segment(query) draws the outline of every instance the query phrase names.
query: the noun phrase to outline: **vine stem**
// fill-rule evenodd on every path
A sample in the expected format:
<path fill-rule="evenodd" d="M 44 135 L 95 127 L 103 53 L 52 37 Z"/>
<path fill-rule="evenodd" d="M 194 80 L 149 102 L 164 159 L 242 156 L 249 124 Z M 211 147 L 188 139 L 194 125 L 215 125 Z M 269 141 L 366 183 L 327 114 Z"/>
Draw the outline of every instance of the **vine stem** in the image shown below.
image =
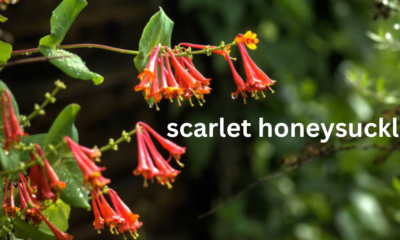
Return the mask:
<path fill-rule="evenodd" d="M 130 50 L 113 47 L 99 44 L 86 43 L 82 43 L 82 44 L 61 45 L 56 48 L 61 49 L 66 49 L 87 48 L 94 48 L 106 50 L 120 53 L 124 54 L 137 55 L 139 54 L 139 51 Z M 39 48 L 30 48 L 32 49 L 17 50 L 12 52 L 12 56 L 25 55 L 29 55 L 33 53 L 36 53 L 40 51 Z"/>
<path fill-rule="evenodd" d="M 88 48 L 92 48 L 101 49 L 109 51 L 121 53 L 121 54 L 138 55 L 140 51 L 133 50 L 123 49 L 105 45 L 88 43 L 83 43 L 81 44 L 60 45 L 56 48 L 61 49 L 67 49 Z M 226 48 L 231 46 L 236 45 L 236 41 L 226 45 L 224 44 L 214 48 L 207 48 L 202 50 L 194 51 L 189 51 L 181 53 L 175 54 L 176 57 L 189 56 L 189 55 L 202 54 L 209 54 L 216 50 L 222 50 Z M 30 48 L 32 49 L 17 50 L 12 52 L 11 56 L 25 55 L 29 55 L 34 53 L 38 53 L 40 51 L 39 48 Z"/>
<path fill-rule="evenodd" d="M 118 144 L 122 143 L 123 142 L 130 142 L 131 138 L 130 137 L 135 134 L 136 134 L 136 129 L 133 130 L 129 132 L 127 132 L 123 131 L 121 137 L 115 141 L 113 140 L 115 139 L 110 139 L 108 144 L 104 146 L 99 149 L 102 153 L 103 152 L 110 150 L 118 150 Z"/>

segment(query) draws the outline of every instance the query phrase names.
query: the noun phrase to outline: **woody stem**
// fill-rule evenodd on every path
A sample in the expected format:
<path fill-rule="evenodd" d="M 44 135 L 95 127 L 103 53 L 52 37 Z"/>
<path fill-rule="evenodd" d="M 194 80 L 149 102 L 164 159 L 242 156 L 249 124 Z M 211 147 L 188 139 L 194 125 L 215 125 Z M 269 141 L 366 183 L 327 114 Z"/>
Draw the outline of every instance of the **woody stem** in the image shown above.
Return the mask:
<path fill-rule="evenodd" d="M 109 140 L 109 144 L 104 146 L 99 149 L 102 153 L 103 152 L 110 150 L 114 150 L 114 151 L 118 150 L 118 144 L 122 143 L 123 142 L 130 142 L 131 138 L 130 137 L 135 134 L 136 134 L 136 129 L 133 130 L 129 132 L 123 131 L 121 137 L 115 141 L 112 139 Z"/>
<path fill-rule="evenodd" d="M 101 49 L 109 51 L 121 53 L 121 54 L 138 55 L 139 51 L 135 50 L 131 50 L 118 48 L 115 47 L 98 44 L 86 43 L 82 43 L 84 44 L 79 44 L 61 45 L 56 48 L 61 49 L 67 49 L 88 48 L 92 48 Z M 222 45 L 214 48 L 208 48 L 201 50 L 191 52 L 187 52 L 176 54 L 174 55 L 177 57 L 199 54 L 208 54 L 216 50 L 223 50 L 227 47 L 236 45 L 236 41 L 226 45 Z M 12 52 L 12 56 L 25 55 L 29 55 L 31 54 L 40 52 L 39 48 L 30 48 L 32 49 L 17 50 Z"/>
<path fill-rule="evenodd" d="M 137 55 L 139 54 L 139 51 L 130 50 L 113 47 L 104 45 L 88 43 L 82 43 L 84 44 L 79 44 L 61 45 L 56 48 L 61 49 L 67 49 L 86 48 L 94 48 L 106 50 L 120 53 L 124 54 Z M 32 49 L 17 50 L 12 52 L 12 56 L 23 55 L 29 55 L 33 53 L 36 53 L 40 51 L 39 48 L 30 48 Z"/>

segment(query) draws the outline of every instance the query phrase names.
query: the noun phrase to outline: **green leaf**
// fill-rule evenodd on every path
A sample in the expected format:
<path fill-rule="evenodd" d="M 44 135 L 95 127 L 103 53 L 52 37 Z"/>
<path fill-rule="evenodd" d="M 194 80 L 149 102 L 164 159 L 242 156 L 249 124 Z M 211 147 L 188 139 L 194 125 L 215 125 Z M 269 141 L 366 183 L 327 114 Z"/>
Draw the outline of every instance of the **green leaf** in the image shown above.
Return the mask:
<path fill-rule="evenodd" d="M 0 93 L 2 93 L 6 91 L 4 90 L 8 90 L 12 99 L 12 103 L 15 115 L 17 116 L 17 119 L 19 119 L 19 110 L 18 105 L 12 93 L 4 82 L 0 80 Z M 0 126 L 4 126 L 3 123 L 2 110 L 2 106 L 0 103 Z M 0 135 L 3 139 L 5 138 L 4 133 L 4 128 L 1 128 L 0 131 Z M 1 98 L 0 100 L 1 102 Z"/>
<path fill-rule="evenodd" d="M 11 56 L 12 50 L 12 46 L 10 44 L 0 41 L 0 65 L 2 64 L 6 64 L 10 58 Z M 4 68 L 0 67 L 0 71 Z M 1 15 L 0 18 L 1 20 Z"/>
<path fill-rule="evenodd" d="M 6 154 L 2 147 L 1 149 L 0 147 L 0 156 L 1 170 L 4 171 L 12 170 L 18 168 L 20 164 L 21 160 L 19 152 L 15 150 L 12 151 L 11 154 Z M 16 173 L 7 176 L 13 180 L 18 180 L 18 173 Z"/>
<path fill-rule="evenodd" d="M 42 54 L 47 57 L 60 57 L 64 56 L 66 57 L 50 60 L 50 62 L 61 70 L 66 74 L 71 77 L 76 79 L 87 80 L 93 80 L 94 84 L 98 85 L 102 83 L 104 79 L 101 75 L 90 71 L 80 57 L 70 52 L 61 49 L 57 49 L 54 47 L 50 47 L 40 46 L 39 49 Z M 41 43 L 42 45 L 42 40 Z"/>
<path fill-rule="evenodd" d="M 160 7 L 160 11 L 154 14 L 144 29 L 142 36 L 139 43 L 139 54 L 135 57 L 134 62 L 137 69 L 141 72 L 145 67 L 149 59 L 150 54 L 153 47 L 157 46 L 160 42 L 162 46 L 170 46 L 172 33 L 174 22 L 168 18 L 168 17 Z"/>
<path fill-rule="evenodd" d="M 3 23 L 7 21 L 9 19 L 1 15 L 0 16 L 0 22 L 4 22 Z"/>
<path fill-rule="evenodd" d="M 23 240 L 21 239 L 16 237 L 13 233 L 9 233 L 9 240 Z M 8 237 L 4 238 L 7 239 L 7 238 Z"/>
<path fill-rule="evenodd" d="M 43 45 L 48 46 L 54 47 L 53 46 L 61 44 L 70 27 L 75 20 L 77 16 L 81 11 L 88 3 L 84 0 L 63 0 L 61 4 L 54 10 L 50 21 L 51 23 L 51 35 L 42 38 L 46 44 Z"/>
<path fill-rule="evenodd" d="M 60 198 L 67 203 L 74 207 L 85 208 L 90 208 L 90 205 L 88 203 L 88 191 L 82 187 L 83 180 L 83 176 L 81 171 L 75 159 L 68 159 L 70 160 L 65 160 L 58 162 L 53 166 L 60 179 L 65 182 L 67 186 L 60 194 Z"/>
<path fill-rule="evenodd" d="M 67 204 L 62 201 L 62 200 L 58 199 L 56 203 L 49 206 L 44 210 L 42 212 L 53 225 L 61 231 L 65 233 L 68 229 L 68 221 L 70 214 L 71 207 Z M 52 233 L 51 231 L 45 222 L 42 222 L 39 226 L 39 230 L 41 230 L 50 234 Z"/>
<path fill-rule="evenodd" d="M 59 144 L 64 141 L 64 136 L 70 136 L 68 137 L 76 136 L 76 130 L 74 126 L 75 119 L 80 109 L 80 106 L 76 104 L 72 104 L 63 109 L 63 110 L 58 116 L 52 125 L 49 131 L 45 140 L 45 152 L 49 152 L 49 144 L 55 146 Z M 51 153 L 48 157 L 49 162 L 53 164 L 57 160 L 61 157 L 63 151 L 57 151 L 60 153 L 57 155 Z"/>
<path fill-rule="evenodd" d="M 89 208 L 88 199 L 88 194 L 86 190 L 82 189 L 83 177 L 81 172 L 75 160 L 69 160 L 64 158 L 71 155 L 68 147 L 64 146 L 58 150 L 58 154 L 50 153 L 46 156 L 61 180 L 67 183 L 66 188 L 61 191 L 60 198 L 65 202 L 74 207 Z M 79 105 L 71 104 L 62 111 L 52 125 L 47 135 L 45 142 L 45 153 L 50 152 L 49 148 L 49 144 L 55 146 L 63 141 L 64 136 L 70 136 L 74 141 L 78 141 L 78 135 L 74 123 L 76 116 L 80 109 Z"/>
<path fill-rule="evenodd" d="M 37 228 L 33 225 L 28 224 L 27 222 L 22 220 L 22 219 L 17 217 L 14 221 L 15 231 L 15 236 L 18 238 L 22 239 L 43 240 L 54 240 L 56 239 L 53 233 L 42 230 Z"/>
<path fill-rule="evenodd" d="M 60 58 L 49 61 L 69 76 L 77 79 L 86 80 L 92 80 L 96 85 L 103 82 L 103 77 L 90 71 L 80 57 L 65 50 L 57 49 L 57 46 L 60 45 L 69 29 L 79 13 L 88 3 L 84 0 L 64 0 L 54 11 L 51 20 L 51 34 L 42 38 L 39 44 L 39 49 L 42 54 L 47 57 L 61 57 L 65 56 L 65 58 Z"/>

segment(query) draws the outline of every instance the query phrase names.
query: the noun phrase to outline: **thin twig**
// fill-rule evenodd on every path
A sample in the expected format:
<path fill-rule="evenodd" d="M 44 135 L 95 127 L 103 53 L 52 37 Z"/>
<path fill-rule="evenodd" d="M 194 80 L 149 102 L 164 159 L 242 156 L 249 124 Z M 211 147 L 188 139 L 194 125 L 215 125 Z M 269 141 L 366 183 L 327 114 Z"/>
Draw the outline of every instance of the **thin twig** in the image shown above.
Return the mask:
<path fill-rule="evenodd" d="M 71 55 L 66 55 L 64 56 L 44 57 L 36 57 L 24 59 L 21 59 L 9 62 L 5 64 L 0 64 L 0 68 L 7 67 L 24 64 L 34 63 L 38 62 L 42 62 L 59 59 L 63 58 L 67 58 L 74 57 Z"/>

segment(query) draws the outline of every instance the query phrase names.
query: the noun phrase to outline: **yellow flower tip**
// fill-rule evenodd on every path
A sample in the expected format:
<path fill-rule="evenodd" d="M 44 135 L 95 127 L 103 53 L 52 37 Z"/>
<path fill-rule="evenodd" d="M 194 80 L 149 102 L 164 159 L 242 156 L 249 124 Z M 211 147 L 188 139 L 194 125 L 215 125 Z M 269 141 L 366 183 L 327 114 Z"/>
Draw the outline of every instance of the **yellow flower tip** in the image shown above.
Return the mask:
<path fill-rule="evenodd" d="M 247 47 L 252 50 L 256 50 L 257 48 L 258 47 L 254 44 L 246 44 Z"/>

